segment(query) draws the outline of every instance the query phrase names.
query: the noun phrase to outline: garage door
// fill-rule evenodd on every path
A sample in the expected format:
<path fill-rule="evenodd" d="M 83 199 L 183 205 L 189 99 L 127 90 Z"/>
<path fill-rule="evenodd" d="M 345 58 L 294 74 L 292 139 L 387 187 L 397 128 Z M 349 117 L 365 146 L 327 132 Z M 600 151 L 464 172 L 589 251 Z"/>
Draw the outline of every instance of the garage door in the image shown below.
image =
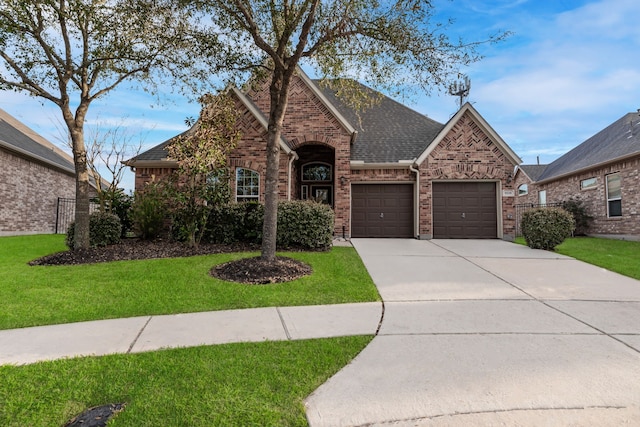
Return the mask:
<path fill-rule="evenodd" d="M 496 184 L 489 182 L 448 182 L 446 183 L 433 183 L 432 189 L 433 199 L 433 238 L 497 238 L 497 217 Z"/>
<path fill-rule="evenodd" d="M 413 212 L 413 184 L 360 184 L 352 186 L 352 237 L 371 237 L 404 238 L 414 237 Z"/>

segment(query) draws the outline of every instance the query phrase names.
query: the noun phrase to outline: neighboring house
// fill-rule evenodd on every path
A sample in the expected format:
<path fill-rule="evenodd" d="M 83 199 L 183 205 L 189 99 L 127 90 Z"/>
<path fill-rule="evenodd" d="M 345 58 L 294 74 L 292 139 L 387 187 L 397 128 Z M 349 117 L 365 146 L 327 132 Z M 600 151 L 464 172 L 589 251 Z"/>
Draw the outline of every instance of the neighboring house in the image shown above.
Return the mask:
<path fill-rule="evenodd" d="M 581 200 L 589 215 L 594 217 L 589 233 L 601 235 L 623 235 L 640 236 L 640 193 L 638 189 L 640 182 L 640 113 L 628 113 L 572 150 L 548 165 L 523 165 L 518 168 L 515 179 L 517 190 L 517 204 L 547 204 L 563 202 L 571 198 Z"/>
<path fill-rule="evenodd" d="M 56 212 L 58 198 L 75 198 L 75 174 L 73 160 L 64 152 L 0 108 L 0 235 L 9 235 L 43 233 L 54 233 L 56 226 Z"/>
<path fill-rule="evenodd" d="M 468 102 L 444 125 L 381 95 L 379 103 L 359 113 L 339 100 L 333 90 L 309 79 L 301 70 L 293 79 L 280 147 L 281 151 L 279 185 L 281 199 L 315 199 L 330 204 L 336 213 L 335 235 L 349 237 L 487 238 L 513 239 L 515 232 L 515 188 L 513 184 L 514 167 L 522 161 Z M 264 185 L 266 166 L 266 133 L 269 95 L 267 87 L 246 92 L 232 89 L 240 115 L 239 126 L 243 136 L 228 158 L 228 165 L 232 172 L 232 193 L 236 201 L 253 200 L 264 201 Z M 137 190 L 141 190 L 145 184 L 167 175 L 176 167 L 176 163 L 167 157 L 166 146 L 169 140 L 129 160 L 127 164 L 135 169 Z"/>

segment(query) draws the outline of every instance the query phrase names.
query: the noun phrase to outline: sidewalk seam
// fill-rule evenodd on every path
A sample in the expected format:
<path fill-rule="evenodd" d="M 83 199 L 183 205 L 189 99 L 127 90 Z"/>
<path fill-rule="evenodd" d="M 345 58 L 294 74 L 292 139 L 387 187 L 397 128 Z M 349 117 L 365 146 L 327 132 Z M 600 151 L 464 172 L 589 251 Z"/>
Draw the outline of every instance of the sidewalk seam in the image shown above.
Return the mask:
<path fill-rule="evenodd" d="M 126 353 L 130 354 L 133 348 L 137 343 L 137 342 L 144 331 L 150 322 L 153 317 L 154 316 L 150 316 L 140 330 L 130 345 Z"/>
<path fill-rule="evenodd" d="M 279 317 L 285 333 L 287 340 L 292 340 L 291 336 L 286 325 L 284 318 L 281 312 L 279 307 L 275 307 Z"/>

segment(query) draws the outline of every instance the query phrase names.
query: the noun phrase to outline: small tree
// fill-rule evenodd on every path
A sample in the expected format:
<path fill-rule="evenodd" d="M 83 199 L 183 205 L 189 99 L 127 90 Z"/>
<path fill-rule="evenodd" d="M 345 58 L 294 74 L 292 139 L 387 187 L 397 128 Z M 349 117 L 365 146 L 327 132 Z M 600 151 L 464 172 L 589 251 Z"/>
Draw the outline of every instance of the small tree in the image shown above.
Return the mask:
<path fill-rule="evenodd" d="M 590 227 L 591 223 L 593 219 L 593 216 L 589 215 L 586 208 L 583 204 L 583 201 L 578 199 L 570 198 L 569 200 L 562 202 L 562 208 L 568 212 L 573 216 L 575 223 L 575 228 L 574 235 L 578 236 L 582 236 L 586 235 Z"/>
<path fill-rule="evenodd" d="M 133 136 L 127 132 L 121 124 L 106 128 L 106 130 L 101 130 L 102 126 L 98 124 L 89 133 L 87 144 L 87 164 L 90 175 L 96 184 L 96 190 L 98 202 L 102 211 L 115 214 L 116 205 L 122 198 L 122 191 L 119 187 L 127 166 L 122 162 L 138 154 L 142 145 L 142 141 L 134 142 Z"/>
<path fill-rule="evenodd" d="M 84 129 L 86 118 L 91 104 L 125 82 L 138 80 L 151 90 L 160 82 L 177 80 L 196 84 L 207 82 L 213 66 L 207 62 L 214 57 L 206 52 L 198 37 L 192 37 L 198 19 L 178 2 L 166 0 L 4 0 L 0 4 L 0 90 L 16 90 L 53 103 L 58 106 L 71 139 L 76 176 L 76 203 L 74 248 L 89 248 L 89 177 Z M 207 41 L 208 48 L 215 44 L 217 39 L 211 36 Z"/>
<path fill-rule="evenodd" d="M 229 197 L 228 173 L 225 167 L 227 155 L 236 145 L 241 136 L 236 124 L 238 118 L 235 102 L 227 92 L 216 96 L 206 95 L 201 98 L 202 109 L 198 120 L 187 119 L 187 124 L 192 126 L 189 131 L 175 139 L 167 148 L 169 157 L 178 162 L 178 169 L 172 178 L 172 191 L 169 199 L 170 207 L 176 223 L 180 228 L 190 246 L 198 245 L 204 233 L 207 220 L 214 206 L 228 201 Z"/>

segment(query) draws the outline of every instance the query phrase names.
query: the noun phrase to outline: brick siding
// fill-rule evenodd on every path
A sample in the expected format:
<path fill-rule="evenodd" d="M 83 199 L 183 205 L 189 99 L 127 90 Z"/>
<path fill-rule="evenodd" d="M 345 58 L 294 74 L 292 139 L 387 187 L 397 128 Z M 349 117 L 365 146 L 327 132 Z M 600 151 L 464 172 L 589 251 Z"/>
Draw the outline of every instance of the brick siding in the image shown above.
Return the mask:
<path fill-rule="evenodd" d="M 500 183 L 496 189 L 499 200 L 501 200 L 502 238 L 509 240 L 515 238 L 515 197 L 506 197 L 502 195 L 503 190 L 514 191 L 515 187 L 511 177 L 515 166 L 494 142 L 482 130 L 473 119 L 471 114 L 467 112 L 460 119 L 438 145 L 431 152 L 424 163 L 420 165 L 420 235 L 429 238 L 433 235 L 432 210 L 431 196 L 432 192 L 432 182 L 458 180 L 466 181 L 481 180 Z"/>
<path fill-rule="evenodd" d="M 589 215 L 595 217 L 588 234 L 631 235 L 640 237 L 640 192 L 638 192 L 638 184 L 640 180 L 640 157 L 635 158 L 586 171 L 547 183 L 529 185 L 530 193 L 534 193 L 537 202 L 537 191 L 546 190 L 547 203 L 555 203 L 565 201 L 572 197 L 582 201 Z M 621 179 L 622 201 L 622 217 L 607 218 L 606 175 L 620 172 Z M 579 182 L 590 178 L 596 178 L 598 183 L 595 187 L 582 190 Z"/>
<path fill-rule="evenodd" d="M 55 232 L 57 198 L 75 198 L 75 178 L 68 174 L 13 154 L 4 150 L 0 150 L 0 199 L 2 203 L 0 207 L 0 234 L 5 235 L 20 234 L 51 233 Z"/>

